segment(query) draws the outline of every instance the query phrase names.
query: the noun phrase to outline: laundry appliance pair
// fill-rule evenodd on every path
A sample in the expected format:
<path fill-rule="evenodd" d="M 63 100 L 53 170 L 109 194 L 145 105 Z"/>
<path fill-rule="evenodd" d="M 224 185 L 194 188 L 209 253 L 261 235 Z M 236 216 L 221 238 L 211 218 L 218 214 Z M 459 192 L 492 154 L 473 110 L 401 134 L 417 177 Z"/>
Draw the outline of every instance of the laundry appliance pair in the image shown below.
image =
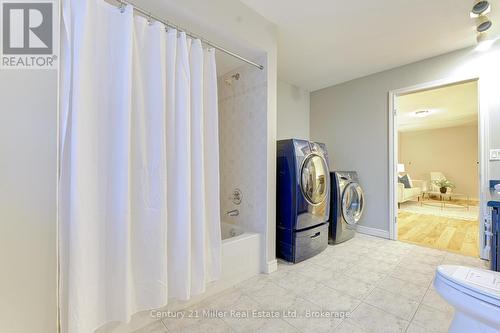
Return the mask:
<path fill-rule="evenodd" d="M 296 263 L 311 257 L 323 251 L 328 245 L 329 236 L 331 243 L 339 243 L 348 239 L 354 235 L 354 227 L 361 217 L 364 204 L 364 197 L 355 172 L 329 172 L 328 155 L 325 144 L 298 139 L 278 140 L 277 149 L 277 251 L 277 256 L 289 262 Z"/>

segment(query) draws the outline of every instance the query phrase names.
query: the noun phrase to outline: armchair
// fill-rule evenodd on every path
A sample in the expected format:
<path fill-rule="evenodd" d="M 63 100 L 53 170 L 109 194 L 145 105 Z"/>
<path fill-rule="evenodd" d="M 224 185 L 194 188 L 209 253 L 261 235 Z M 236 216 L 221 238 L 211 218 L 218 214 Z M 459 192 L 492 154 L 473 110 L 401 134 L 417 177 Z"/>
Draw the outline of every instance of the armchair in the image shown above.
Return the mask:
<path fill-rule="evenodd" d="M 427 182 L 423 180 L 412 180 L 413 187 L 409 188 L 405 188 L 403 183 L 398 183 L 398 208 L 401 203 L 412 200 L 416 200 L 419 201 L 421 197 L 423 192 L 427 191 Z"/>

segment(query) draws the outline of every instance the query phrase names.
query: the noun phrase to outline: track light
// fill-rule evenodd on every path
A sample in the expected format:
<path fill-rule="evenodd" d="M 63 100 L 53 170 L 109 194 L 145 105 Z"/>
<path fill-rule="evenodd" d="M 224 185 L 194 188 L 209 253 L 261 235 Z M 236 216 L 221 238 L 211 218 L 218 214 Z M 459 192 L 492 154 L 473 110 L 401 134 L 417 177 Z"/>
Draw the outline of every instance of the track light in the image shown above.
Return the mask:
<path fill-rule="evenodd" d="M 472 18 L 476 18 L 482 15 L 484 15 L 488 14 L 491 10 L 491 6 L 489 2 L 484 0 L 480 0 L 482 1 L 477 1 L 474 5 L 470 13 L 470 17 Z"/>
<path fill-rule="evenodd" d="M 481 15 L 478 19 L 478 24 L 476 28 L 477 32 L 482 33 L 486 32 L 487 30 L 491 28 L 492 24 L 492 23 L 488 17 Z"/>
<path fill-rule="evenodd" d="M 489 49 L 495 40 L 487 37 L 487 32 L 492 26 L 492 21 L 486 16 L 491 10 L 491 6 L 489 1 L 483 0 L 475 0 L 474 5 L 471 10 L 470 15 L 471 18 L 476 18 L 477 24 L 476 26 L 477 36 L 476 35 L 477 45 L 476 50 L 480 51 L 484 51 Z"/>

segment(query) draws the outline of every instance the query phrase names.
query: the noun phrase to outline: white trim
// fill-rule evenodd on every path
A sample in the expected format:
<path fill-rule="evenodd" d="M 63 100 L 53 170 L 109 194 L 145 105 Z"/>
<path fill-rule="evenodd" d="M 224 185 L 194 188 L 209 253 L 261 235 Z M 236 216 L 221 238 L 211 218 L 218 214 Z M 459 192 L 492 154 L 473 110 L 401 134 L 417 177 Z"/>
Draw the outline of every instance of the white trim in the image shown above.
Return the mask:
<path fill-rule="evenodd" d="M 380 229 L 368 227 L 360 225 L 357 225 L 356 230 L 357 232 L 377 237 L 388 239 L 390 239 L 390 234 L 388 231 Z"/>
<path fill-rule="evenodd" d="M 389 239 L 396 240 L 398 235 L 397 228 L 397 201 L 396 197 L 397 189 L 397 183 L 396 179 L 397 175 L 398 153 L 396 148 L 398 143 L 397 141 L 398 137 L 397 130 L 397 114 L 395 102 L 396 92 L 390 90 L 389 95 L 389 108 L 388 112 L 389 126 L 389 139 L 388 143 L 389 147 L 389 204 L 388 202 L 389 210 Z"/>
<path fill-rule="evenodd" d="M 271 272 L 268 262 L 272 262 L 276 260 L 276 187 L 277 146 L 276 144 L 277 132 L 277 71 L 268 70 L 272 68 L 277 68 L 277 57 L 276 52 L 270 52 L 268 51 L 266 55 L 265 68 L 267 76 L 267 167 L 267 178 L 266 182 L 267 190 L 266 192 L 267 196 L 266 228 L 260 232 L 264 233 L 263 241 L 265 242 L 262 261 L 263 271 L 267 272 Z"/>
<path fill-rule="evenodd" d="M 488 114 L 483 106 L 487 103 L 481 103 L 481 99 L 485 97 L 481 92 L 481 82 L 479 74 L 465 77 L 452 77 L 430 82 L 420 84 L 405 88 L 393 90 L 389 91 L 389 107 L 388 111 L 389 127 L 389 139 L 388 141 L 389 149 L 389 218 L 390 224 L 389 229 L 390 239 L 397 240 L 397 202 L 396 198 L 397 188 L 397 163 L 398 159 L 397 150 L 397 142 L 398 136 L 396 119 L 397 115 L 395 101 L 396 103 L 396 97 L 407 94 L 446 86 L 454 84 L 476 81 L 478 92 L 478 137 L 479 153 L 478 160 L 480 161 L 479 174 L 479 191 L 480 211 L 479 226 L 480 254 L 481 258 L 487 258 L 488 254 L 485 252 L 484 243 L 484 228 L 486 212 L 486 197 L 488 189 L 489 169 L 489 163 L 488 156 L 489 144 L 487 138 L 489 137 L 488 122 Z"/>
<path fill-rule="evenodd" d="M 267 262 L 265 272 L 263 273 L 270 274 L 274 272 L 277 271 L 278 267 L 278 262 L 276 258 L 275 260 L 269 261 Z"/>
<path fill-rule="evenodd" d="M 486 246 L 485 237 L 485 226 L 487 217 L 489 210 L 487 206 L 487 202 L 489 194 L 489 181 L 490 177 L 489 173 L 490 169 L 489 152 L 489 114 L 486 108 L 487 103 L 481 102 L 485 97 L 481 90 L 482 82 L 478 77 L 477 81 L 478 91 L 478 126 L 479 160 L 480 164 L 478 169 L 479 173 L 479 233 L 480 255 L 481 259 L 490 259 L 490 254 L 485 247 Z"/>

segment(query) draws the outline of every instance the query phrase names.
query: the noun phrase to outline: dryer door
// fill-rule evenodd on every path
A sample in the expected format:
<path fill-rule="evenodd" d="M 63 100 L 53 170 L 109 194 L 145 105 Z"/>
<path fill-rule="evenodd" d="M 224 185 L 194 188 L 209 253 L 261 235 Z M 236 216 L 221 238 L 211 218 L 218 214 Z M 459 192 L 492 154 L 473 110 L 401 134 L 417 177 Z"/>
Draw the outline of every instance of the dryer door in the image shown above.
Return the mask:
<path fill-rule="evenodd" d="M 310 154 L 305 160 L 302 167 L 301 180 L 301 190 L 306 199 L 310 204 L 317 205 L 325 201 L 328 191 L 327 181 L 328 182 L 329 171 L 323 158 L 315 154 Z"/>
<path fill-rule="evenodd" d="M 352 182 L 345 187 L 342 197 L 342 214 L 345 220 L 349 225 L 353 225 L 357 223 L 360 219 L 362 215 L 364 207 L 364 194 L 362 189 L 358 183 Z"/>

